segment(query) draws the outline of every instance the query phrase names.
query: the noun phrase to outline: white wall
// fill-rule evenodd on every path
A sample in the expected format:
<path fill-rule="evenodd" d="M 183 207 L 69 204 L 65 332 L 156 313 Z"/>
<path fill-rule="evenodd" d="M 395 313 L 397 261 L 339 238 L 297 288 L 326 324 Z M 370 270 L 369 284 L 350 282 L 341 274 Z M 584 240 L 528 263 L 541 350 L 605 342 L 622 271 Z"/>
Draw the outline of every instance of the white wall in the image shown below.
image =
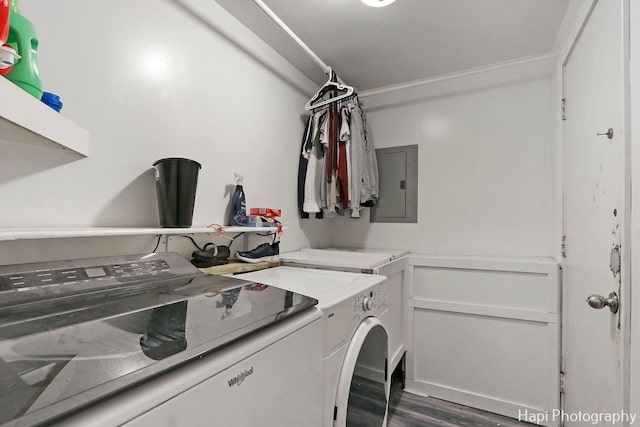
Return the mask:
<path fill-rule="evenodd" d="M 302 126 L 299 115 L 316 86 L 245 28 L 213 1 L 196 0 L 141 2 L 117 1 L 95 2 L 64 0 L 55 2 L 24 1 L 20 4 L 23 14 L 34 23 L 40 40 L 39 55 L 41 77 L 45 90 L 59 94 L 64 102 L 63 114 L 91 133 L 90 154 L 86 159 L 72 153 L 0 141 L 0 198 L 4 201 L 0 216 L 1 227 L 34 226 L 155 226 L 159 225 L 152 163 L 160 158 L 177 156 L 195 159 L 203 165 L 199 179 L 193 225 L 223 224 L 234 172 L 244 174 L 248 207 L 281 207 L 287 232 L 282 239 L 282 248 L 329 244 L 325 222 L 299 224 L 295 202 L 298 156 Z M 69 242 L 42 242 L 26 243 L 0 242 L 1 263 L 63 258 L 68 254 L 101 252 L 99 240 L 76 239 Z M 133 242 L 131 238 L 109 241 L 110 253 L 151 250 L 156 239 L 146 237 Z"/>
<path fill-rule="evenodd" d="M 515 63 L 511 63 L 437 79 L 406 89 L 374 92 L 364 98 L 368 120 L 376 148 L 417 144 L 419 148 L 418 224 L 369 224 L 366 216 L 358 222 L 344 217 L 336 220 L 333 226 L 333 244 L 373 247 L 390 247 L 407 248 L 417 253 L 506 256 L 552 256 L 554 243 L 554 218 L 558 216 L 556 172 L 553 161 L 554 147 L 552 114 L 558 111 L 552 105 L 551 73 L 556 57 L 543 57 Z"/>

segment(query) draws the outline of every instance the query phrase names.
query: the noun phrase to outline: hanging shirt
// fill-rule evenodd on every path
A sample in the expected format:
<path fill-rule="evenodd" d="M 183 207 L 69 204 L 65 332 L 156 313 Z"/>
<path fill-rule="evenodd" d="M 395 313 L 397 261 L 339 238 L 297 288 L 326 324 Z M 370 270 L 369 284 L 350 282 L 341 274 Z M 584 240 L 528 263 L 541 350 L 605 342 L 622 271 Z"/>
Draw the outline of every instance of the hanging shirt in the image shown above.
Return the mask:
<path fill-rule="evenodd" d="M 357 148 L 357 167 L 360 169 L 358 173 L 361 178 L 360 187 L 360 206 L 370 206 L 374 205 L 378 198 L 379 191 L 377 159 L 374 146 L 369 133 L 367 132 L 366 119 L 364 112 L 356 102 L 352 111 L 352 122 L 353 126 L 351 130 L 352 134 L 354 149 Z M 356 147 L 356 135 L 358 135 L 359 139 Z M 351 165 L 355 165 L 354 160 Z"/>
<path fill-rule="evenodd" d="M 339 154 L 338 163 L 338 175 L 340 200 L 342 209 L 347 209 L 349 206 L 349 170 L 351 169 L 350 165 L 349 144 L 350 138 L 349 121 L 346 107 L 340 107 L 340 117 L 341 121 L 338 139 Z"/>
<path fill-rule="evenodd" d="M 319 144 L 323 147 L 322 151 L 324 154 L 321 160 L 321 179 L 317 183 L 320 193 L 320 207 L 326 211 L 328 205 L 327 202 L 327 163 L 329 140 L 329 115 L 327 109 L 323 113 L 323 120 L 320 127 L 322 129 L 318 135 Z M 318 153 L 321 151 L 319 148 Z"/>
<path fill-rule="evenodd" d="M 365 137 L 363 130 L 364 126 L 360 112 L 360 107 L 353 101 L 350 105 L 351 111 L 350 132 L 351 142 L 350 146 L 351 174 L 350 186 L 352 217 L 356 218 L 360 217 L 362 188 L 365 172 L 367 168 L 366 164 Z"/>
<path fill-rule="evenodd" d="M 301 154 L 299 157 L 298 182 L 298 207 L 300 218 L 309 218 L 309 214 L 303 211 L 306 174 L 308 164 L 308 160 Z M 310 137 L 312 125 L 311 117 L 307 116 L 305 119 L 305 124 L 301 147 L 301 152 L 305 152 L 305 145 Z"/>
<path fill-rule="evenodd" d="M 379 173 L 376 153 L 372 138 L 366 123 L 366 116 L 361 107 L 360 111 L 363 122 L 363 129 L 365 140 L 365 147 L 367 171 L 366 177 L 367 179 L 363 181 L 364 193 L 361 198 L 361 204 L 366 202 L 370 206 L 374 205 L 377 201 L 379 197 Z"/>
<path fill-rule="evenodd" d="M 308 161 L 305 183 L 305 187 L 303 207 L 303 211 L 309 213 L 316 213 L 321 211 L 321 204 L 320 185 L 322 182 L 322 175 L 323 157 L 320 153 L 320 150 L 324 151 L 320 140 L 322 136 L 323 128 L 323 123 L 326 119 L 326 115 L 323 111 L 312 115 L 312 129 L 308 139 L 309 143 L 305 144 L 302 154 Z"/>
<path fill-rule="evenodd" d="M 329 132 L 328 149 L 326 157 L 327 182 L 327 209 L 329 213 L 335 212 L 337 203 L 337 191 L 338 151 L 338 143 L 339 121 L 340 119 L 339 112 L 334 104 L 329 109 Z"/>
<path fill-rule="evenodd" d="M 347 106 L 342 109 L 342 120 L 340 134 L 340 140 L 346 142 L 346 150 L 348 173 L 348 179 L 350 185 L 351 183 L 351 176 L 352 172 L 351 159 L 351 145 L 350 116 L 350 107 Z M 351 193 L 349 190 L 349 197 L 351 200 Z"/>

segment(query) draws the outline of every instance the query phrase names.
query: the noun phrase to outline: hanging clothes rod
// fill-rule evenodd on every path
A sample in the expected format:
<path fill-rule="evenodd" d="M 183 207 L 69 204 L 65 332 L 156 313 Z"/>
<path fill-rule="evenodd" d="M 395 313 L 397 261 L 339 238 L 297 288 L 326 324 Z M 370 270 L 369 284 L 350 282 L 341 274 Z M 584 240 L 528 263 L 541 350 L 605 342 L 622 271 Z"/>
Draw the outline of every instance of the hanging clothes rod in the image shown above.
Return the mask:
<path fill-rule="evenodd" d="M 269 17 L 306 52 L 322 70 L 326 75 L 331 76 L 331 68 L 302 41 L 262 0 L 253 0 L 255 4 L 261 8 Z M 338 76 L 337 78 L 338 82 L 344 84 L 344 83 Z"/>

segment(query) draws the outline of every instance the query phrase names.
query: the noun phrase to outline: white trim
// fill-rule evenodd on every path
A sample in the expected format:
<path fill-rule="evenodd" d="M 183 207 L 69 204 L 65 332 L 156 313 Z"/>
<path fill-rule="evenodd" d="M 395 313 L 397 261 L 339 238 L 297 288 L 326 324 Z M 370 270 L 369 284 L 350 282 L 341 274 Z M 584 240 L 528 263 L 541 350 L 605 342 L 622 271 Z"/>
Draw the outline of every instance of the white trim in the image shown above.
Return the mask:
<path fill-rule="evenodd" d="M 390 92 L 414 88 L 425 85 L 429 85 L 440 82 L 486 73 L 513 67 L 519 67 L 523 65 L 533 64 L 540 65 L 540 63 L 545 64 L 544 68 L 550 74 L 552 70 L 545 67 L 549 59 L 554 59 L 558 56 L 555 54 L 547 54 L 545 55 L 523 58 L 511 61 L 507 61 L 486 66 L 477 67 L 462 71 L 398 84 L 364 91 L 359 94 L 359 97 L 364 98 Z"/>
<path fill-rule="evenodd" d="M 407 324 L 406 320 L 408 311 L 407 300 L 408 302 L 406 281 L 409 274 L 408 259 L 406 256 L 400 256 L 387 263 L 377 267 L 374 269 L 374 273 L 391 278 L 398 274 L 401 274 L 401 286 L 399 290 L 402 294 L 401 305 L 399 308 L 401 310 L 400 339 L 400 345 L 395 348 L 391 348 L 391 337 L 389 337 L 390 346 L 389 351 L 389 369 L 391 373 L 395 370 L 405 353 L 406 349 L 407 329 Z M 387 326 L 389 327 L 388 333 L 395 334 L 395 323 L 391 320 L 394 315 L 390 310 L 387 315 L 390 322 Z M 396 292 L 398 289 L 391 288 L 390 292 Z"/>
<path fill-rule="evenodd" d="M 632 322 L 631 314 L 634 306 L 632 296 L 632 213 L 633 203 L 632 199 L 633 171 L 632 151 L 631 85 L 631 25 L 630 0 L 623 0 L 623 81 L 624 87 L 623 91 L 624 113 L 625 174 L 624 213 L 624 231 L 622 235 L 622 247 L 627 248 L 622 251 L 622 263 L 620 296 L 624 299 L 620 315 L 621 326 L 623 335 L 621 361 L 623 383 L 622 386 L 623 410 L 630 414 L 631 406 L 631 371 L 633 363 L 631 357 Z M 639 366 L 637 360 L 634 366 Z"/>
<path fill-rule="evenodd" d="M 593 0 L 587 11 L 585 16 L 574 37 L 566 53 L 562 62 L 562 67 L 566 66 L 574 50 L 577 45 L 588 22 L 597 4 L 598 0 Z"/>
<path fill-rule="evenodd" d="M 560 314 L 514 308 L 474 304 L 461 303 L 444 301 L 427 299 L 413 299 L 408 302 L 408 307 L 435 311 L 439 311 L 490 317 L 529 321 L 550 324 L 560 324 Z"/>
<path fill-rule="evenodd" d="M 456 93 L 464 92 L 494 85 L 504 85 L 512 82 L 529 80 L 551 76 L 555 68 L 558 58 L 556 53 L 518 59 L 454 73 L 365 91 L 359 93 L 359 98 L 366 101 L 366 106 L 368 110 L 390 106 L 403 103 Z"/>
<path fill-rule="evenodd" d="M 416 378 L 416 373 L 412 360 L 415 354 L 415 338 L 416 333 L 415 329 L 414 310 L 409 308 L 409 300 L 413 299 L 414 293 L 414 267 L 410 257 L 408 259 L 404 277 L 405 289 L 404 307 L 403 307 L 405 326 L 404 332 L 405 334 L 404 339 L 406 351 L 405 376 L 407 378 Z"/>
<path fill-rule="evenodd" d="M 531 414 L 535 413 L 544 414 L 547 409 L 530 407 L 524 404 L 519 403 L 497 398 L 493 396 L 482 395 L 433 383 L 420 381 L 406 380 L 405 391 L 424 396 L 432 396 L 449 401 L 470 406 L 476 408 L 491 408 L 490 411 L 501 414 L 505 414 L 514 418 L 518 419 L 519 414 L 523 414 L 525 411 Z M 559 424 L 544 422 L 538 425 L 550 426 L 555 426 Z M 552 417 L 548 416 L 550 422 Z"/>
<path fill-rule="evenodd" d="M 408 258 L 412 266 L 423 267 L 448 268 L 479 270 L 519 272 L 538 274 L 550 274 L 557 273 L 557 262 L 552 258 L 548 257 L 514 258 L 500 258 L 465 256 L 455 256 L 423 255 L 411 254 Z"/>
<path fill-rule="evenodd" d="M 634 166 L 631 170 L 631 212 L 630 219 L 632 226 L 630 243 L 626 249 L 632 253 L 637 253 L 640 242 L 640 185 L 632 185 L 640 182 L 640 137 L 640 86 L 637 79 L 630 81 L 630 100 L 631 106 L 630 111 L 631 117 L 630 123 L 631 153 L 630 160 Z M 631 273 L 631 293 L 628 297 L 628 304 L 635 309 L 635 315 L 631 315 L 630 348 L 629 360 L 630 364 L 629 371 L 630 382 L 629 387 L 629 400 L 630 404 L 629 413 L 640 413 L 640 311 L 640 280 L 640 262 L 630 263 Z M 630 76 L 640 76 L 640 32 L 637 25 L 640 20 L 640 8 L 636 1 L 630 4 L 630 21 L 635 23 L 635 27 L 631 28 L 630 53 Z"/>

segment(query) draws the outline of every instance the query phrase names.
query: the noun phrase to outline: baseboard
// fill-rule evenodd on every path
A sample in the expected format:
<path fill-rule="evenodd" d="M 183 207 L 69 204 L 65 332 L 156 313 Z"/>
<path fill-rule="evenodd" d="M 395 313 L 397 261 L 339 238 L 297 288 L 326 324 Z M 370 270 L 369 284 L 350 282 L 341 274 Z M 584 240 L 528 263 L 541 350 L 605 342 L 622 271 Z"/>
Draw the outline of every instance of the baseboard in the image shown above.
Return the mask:
<path fill-rule="evenodd" d="M 405 391 L 425 397 L 432 397 L 464 405 L 513 418 L 517 420 L 532 422 L 542 426 L 553 427 L 559 427 L 559 420 L 554 420 L 554 416 L 545 409 L 537 408 L 533 408 L 516 402 L 512 402 L 490 396 L 481 395 L 466 391 L 426 382 L 412 380 L 406 379 Z"/>

